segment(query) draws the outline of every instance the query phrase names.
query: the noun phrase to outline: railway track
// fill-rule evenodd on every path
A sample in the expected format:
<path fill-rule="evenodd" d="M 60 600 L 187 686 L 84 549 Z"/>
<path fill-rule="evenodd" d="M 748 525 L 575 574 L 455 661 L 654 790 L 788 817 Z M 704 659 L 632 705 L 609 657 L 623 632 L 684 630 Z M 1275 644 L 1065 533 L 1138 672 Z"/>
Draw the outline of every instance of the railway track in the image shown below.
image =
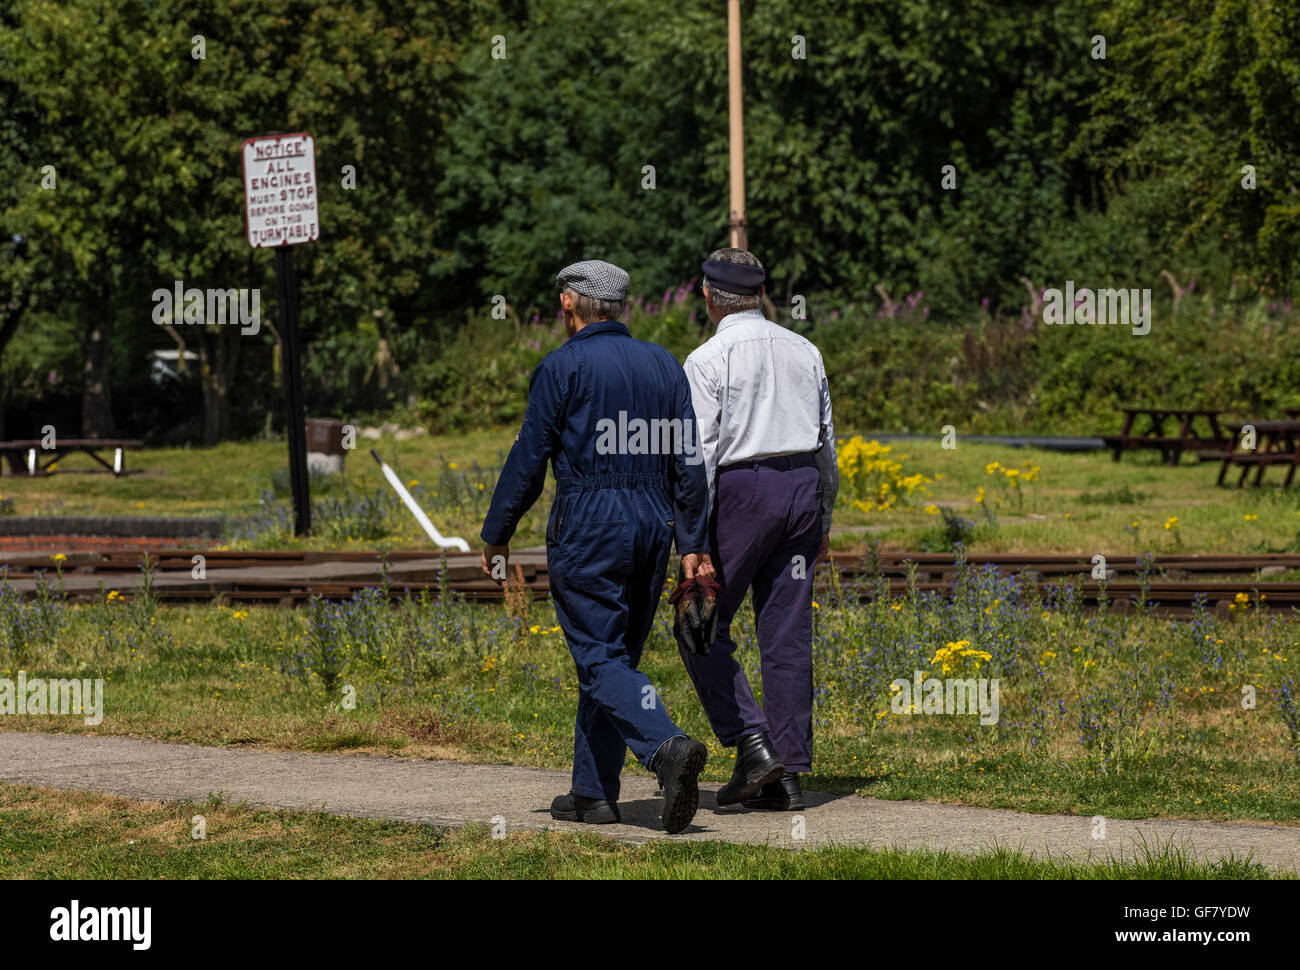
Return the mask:
<path fill-rule="evenodd" d="M 364 589 L 382 589 L 380 554 L 368 551 L 216 551 L 164 548 L 117 548 L 67 553 L 57 562 L 65 595 L 72 600 L 94 600 L 110 589 L 129 597 L 143 582 L 142 563 L 147 552 L 154 565 L 153 584 L 159 599 L 170 602 L 224 602 L 288 606 L 302 605 L 314 596 L 344 601 Z M 1225 614 L 1242 593 L 1253 600 L 1262 592 L 1267 605 L 1289 616 L 1300 611 L 1300 581 L 1278 581 L 1277 577 L 1300 574 L 1300 554 L 1255 555 L 1168 555 L 1146 565 L 1146 582 L 1139 581 L 1143 563 L 1133 556 L 1107 557 L 1105 595 L 1112 611 L 1127 612 L 1145 596 L 1164 615 L 1190 615 L 1199 594 L 1211 609 Z M 881 552 L 876 557 L 839 553 L 831 555 L 844 593 L 866 600 L 887 588 L 890 597 L 902 597 L 913 587 L 924 593 L 949 591 L 958 567 L 951 553 Z M 501 600 L 501 586 L 481 575 L 477 554 L 451 554 L 444 560 L 429 551 L 389 551 L 387 588 L 391 597 L 438 595 L 445 588 L 471 600 Z M 1084 607 L 1097 607 L 1103 585 L 1092 578 L 1092 558 L 1065 554 L 990 554 L 968 557 L 970 566 L 1035 580 L 1042 596 L 1064 583 L 1074 583 Z M 0 550 L 0 577 L 25 596 L 35 595 L 39 575 L 52 582 L 56 563 L 51 553 Z M 512 581 L 542 597 L 549 593 L 545 552 L 527 549 L 511 556 Z M 829 586 L 830 573 L 823 565 L 816 574 L 819 587 Z"/>

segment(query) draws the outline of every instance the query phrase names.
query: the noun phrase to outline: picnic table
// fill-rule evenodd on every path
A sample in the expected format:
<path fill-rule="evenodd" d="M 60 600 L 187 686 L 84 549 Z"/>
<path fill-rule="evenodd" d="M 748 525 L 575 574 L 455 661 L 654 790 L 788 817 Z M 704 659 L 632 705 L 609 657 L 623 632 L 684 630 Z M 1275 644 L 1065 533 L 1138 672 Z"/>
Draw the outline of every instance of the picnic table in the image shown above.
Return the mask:
<path fill-rule="evenodd" d="M 23 468 L 22 457 L 24 452 L 36 452 L 36 459 L 29 467 L 29 474 L 45 474 L 50 467 L 67 454 L 78 451 L 84 452 L 115 475 L 120 475 L 125 471 L 123 455 L 125 448 L 142 448 L 143 440 L 131 439 L 55 438 L 55 448 L 45 449 L 41 440 L 22 440 L 0 441 L 0 454 L 7 455 L 12 470 L 19 471 Z M 114 459 L 111 464 L 97 452 L 113 449 Z M 42 456 L 48 456 L 48 460 L 42 461 Z"/>
<path fill-rule="evenodd" d="M 1256 430 L 1255 448 L 1251 450 L 1230 449 L 1225 451 L 1202 452 L 1198 455 L 1204 459 L 1220 459 L 1222 463 L 1216 483 L 1223 486 L 1229 468 L 1236 466 L 1242 469 L 1236 485 L 1242 487 L 1251 469 L 1255 470 L 1253 485 L 1260 486 L 1265 469 L 1272 466 L 1285 466 L 1288 470 L 1282 487 L 1290 488 L 1300 456 L 1300 417 L 1283 420 L 1267 420 L 1228 424 L 1233 433 L 1234 441 L 1239 441 L 1240 432 L 1248 424 Z M 1293 410 L 1300 414 L 1300 409 L 1288 409 L 1288 413 Z"/>
<path fill-rule="evenodd" d="M 1122 429 L 1118 435 L 1102 435 L 1102 439 L 1111 450 L 1113 461 L 1118 461 L 1125 450 L 1148 449 L 1160 450 L 1167 465 L 1176 465 L 1184 451 L 1210 448 L 1223 449 L 1230 448 L 1232 440 L 1224 431 L 1218 419 L 1222 409 L 1125 406 Z M 1165 434 L 1165 426 L 1172 419 L 1178 423 L 1177 434 L 1169 435 Z M 1198 424 L 1204 427 L 1206 434 L 1197 434 L 1196 428 Z"/>

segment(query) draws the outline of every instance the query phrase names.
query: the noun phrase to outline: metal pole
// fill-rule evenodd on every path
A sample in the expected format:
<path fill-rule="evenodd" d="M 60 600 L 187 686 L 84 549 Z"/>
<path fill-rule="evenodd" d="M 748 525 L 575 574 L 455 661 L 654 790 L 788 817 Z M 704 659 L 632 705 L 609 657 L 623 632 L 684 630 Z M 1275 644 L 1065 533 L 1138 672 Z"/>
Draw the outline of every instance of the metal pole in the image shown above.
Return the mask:
<path fill-rule="evenodd" d="M 297 289 L 292 245 L 282 245 L 275 248 L 277 290 L 284 369 L 286 434 L 289 447 L 290 476 L 295 513 L 295 536 L 307 536 L 311 530 L 311 515 L 306 457 L 305 426 L 297 327 Z"/>
<path fill-rule="evenodd" d="M 744 177 L 743 121 L 743 105 L 741 67 L 741 19 L 740 0 L 728 0 L 728 37 L 730 152 L 730 245 L 735 248 L 747 249 Z"/>

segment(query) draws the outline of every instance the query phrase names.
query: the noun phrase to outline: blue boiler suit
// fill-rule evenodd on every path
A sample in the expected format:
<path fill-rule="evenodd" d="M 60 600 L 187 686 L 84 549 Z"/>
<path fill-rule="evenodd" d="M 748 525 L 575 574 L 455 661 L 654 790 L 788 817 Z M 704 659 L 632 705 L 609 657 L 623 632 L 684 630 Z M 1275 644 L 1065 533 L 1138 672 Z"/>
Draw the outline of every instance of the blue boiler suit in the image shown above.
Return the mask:
<path fill-rule="evenodd" d="M 680 555 L 707 552 L 707 481 L 700 455 L 689 384 L 681 365 L 665 348 L 633 338 L 623 323 L 604 321 L 585 326 L 542 360 L 532 376 L 524 422 L 494 491 L 481 536 L 486 543 L 504 546 L 543 489 L 549 459 L 558 485 L 546 532 L 550 589 L 558 619 L 576 664 L 579 687 L 572 788 L 574 795 L 616 801 L 626 748 L 647 768 L 663 742 L 683 734 L 669 718 L 647 677 L 636 669 L 660 599 L 673 540 Z M 647 422 L 677 419 L 686 429 L 685 447 L 664 448 L 663 435 L 626 435 L 626 446 L 612 426 L 635 430 L 635 418 Z"/>

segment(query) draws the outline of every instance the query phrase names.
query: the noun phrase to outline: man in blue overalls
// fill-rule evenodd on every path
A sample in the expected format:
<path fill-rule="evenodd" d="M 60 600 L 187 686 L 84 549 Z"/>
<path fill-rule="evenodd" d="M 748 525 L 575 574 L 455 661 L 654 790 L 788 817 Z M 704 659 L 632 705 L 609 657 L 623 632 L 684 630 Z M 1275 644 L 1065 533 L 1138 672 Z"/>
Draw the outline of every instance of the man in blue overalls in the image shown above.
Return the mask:
<path fill-rule="evenodd" d="M 569 340 L 545 357 L 532 375 L 524 423 L 503 469 L 482 531 L 484 573 L 502 579 L 516 525 L 542 492 L 549 460 L 558 485 L 546 532 L 550 590 L 557 616 L 577 666 L 579 689 L 571 792 L 557 797 L 550 808 L 553 818 L 591 823 L 618 822 L 619 778 L 627 749 L 657 777 L 664 792 L 663 822 L 668 833 L 683 831 L 699 805 L 697 779 L 708 749 L 679 730 L 664 710 L 649 679 L 636 669 L 657 609 L 674 537 L 686 577 L 713 574 L 708 554 L 707 487 L 694 426 L 690 387 L 681 366 L 665 348 L 633 338 L 617 317 L 625 310 L 628 273 L 608 263 L 592 260 L 567 266 L 557 277 Z"/>

